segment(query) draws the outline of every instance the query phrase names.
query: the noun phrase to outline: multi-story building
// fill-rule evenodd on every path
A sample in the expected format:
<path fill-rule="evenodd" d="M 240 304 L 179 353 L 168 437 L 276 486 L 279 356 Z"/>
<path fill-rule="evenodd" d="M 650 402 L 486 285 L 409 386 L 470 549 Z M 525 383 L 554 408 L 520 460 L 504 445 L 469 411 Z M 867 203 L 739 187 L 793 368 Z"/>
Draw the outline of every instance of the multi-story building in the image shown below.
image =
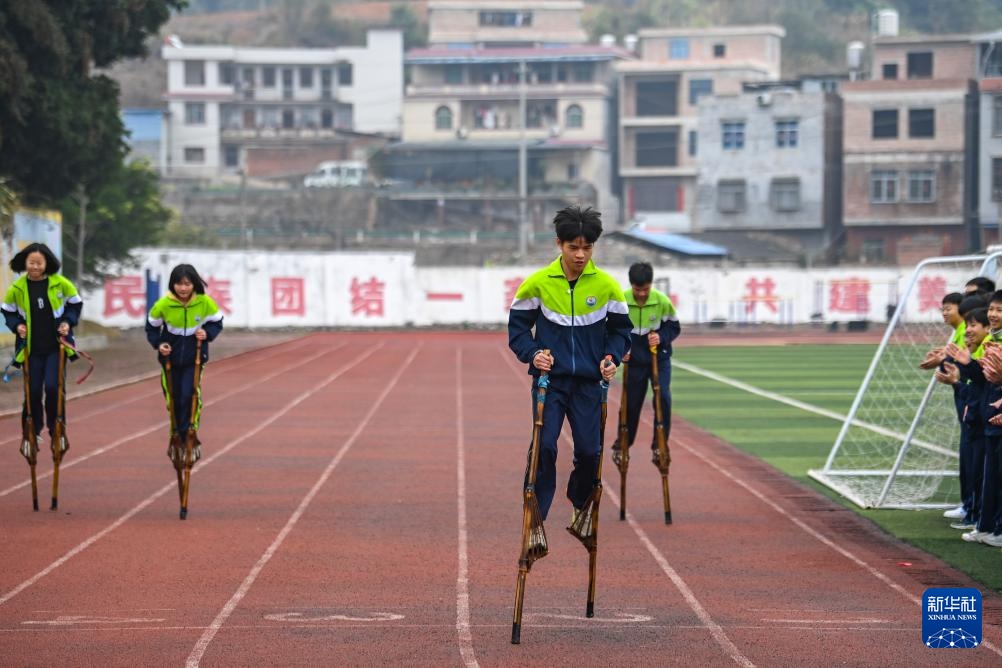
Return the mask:
<path fill-rule="evenodd" d="M 215 178 L 242 170 L 250 176 L 275 176 L 303 174 L 322 160 L 350 158 L 360 134 L 399 136 L 402 93 L 402 34 L 395 30 L 369 30 L 365 46 L 324 49 L 247 48 L 226 46 L 166 45 L 162 54 L 168 65 L 165 175 L 174 177 Z"/>
<path fill-rule="evenodd" d="M 840 235 L 841 180 L 841 102 L 838 96 L 808 82 L 791 81 L 751 85 L 741 95 L 717 95 L 704 97 L 699 104 L 698 189 L 694 227 L 701 232 L 720 231 L 747 231 L 776 233 L 797 244 L 808 258 L 832 249 Z"/>
<path fill-rule="evenodd" d="M 404 103 L 402 142 L 387 148 L 382 168 L 386 175 L 414 187 L 399 189 L 392 197 L 409 201 L 416 211 L 423 201 L 439 208 L 461 209 L 466 221 L 477 217 L 484 228 L 492 221 L 509 225 L 516 218 L 519 199 L 520 145 L 526 154 L 527 201 L 534 224 L 540 227 L 553 206 L 576 200 L 602 209 L 608 222 L 614 222 L 618 205 L 611 193 L 613 128 L 614 61 L 630 57 L 628 52 L 608 41 L 600 45 L 589 44 L 581 22 L 583 3 L 577 0 L 499 0 L 483 2 L 449 0 L 428 3 L 429 46 L 406 52 L 407 82 Z"/>
<path fill-rule="evenodd" d="M 974 38 L 977 47 L 979 90 L 979 106 L 978 161 L 979 167 L 978 190 L 978 211 L 983 243 L 998 244 L 1000 237 L 999 228 L 1002 221 L 1002 30 Z"/>
<path fill-rule="evenodd" d="M 844 106 L 844 215 L 846 259 L 850 260 L 910 264 L 928 256 L 958 254 L 975 249 L 964 223 L 971 220 L 976 210 L 975 187 L 976 121 L 975 53 L 970 36 L 930 35 L 899 37 L 893 34 L 874 37 L 869 80 L 846 82 L 842 87 Z"/>
<path fill-rule="evenodd" d="M 780 75 L 781 41 L 786 32 L 780 26 L 736 26 L 701 29 L 683 28 L 640 30 L 637 43 L 639 59 L 616 63 L 619 74 L 619 174 L 622 184 L 626 220 L 649 228 L 681 232 L 693 231 L 692 216 L 695 207 L 700 145 L 698 127 L 699 100 L 706 95 L 739 94 L 745 82 L 778 80 Z"/>

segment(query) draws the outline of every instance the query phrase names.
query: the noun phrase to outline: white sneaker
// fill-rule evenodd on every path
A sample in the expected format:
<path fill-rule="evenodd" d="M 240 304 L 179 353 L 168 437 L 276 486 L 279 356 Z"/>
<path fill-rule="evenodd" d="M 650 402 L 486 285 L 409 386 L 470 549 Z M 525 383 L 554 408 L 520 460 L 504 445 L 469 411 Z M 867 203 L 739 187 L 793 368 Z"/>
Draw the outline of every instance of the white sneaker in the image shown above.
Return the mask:
<path fill-rule="evenodd" d="M 995 547 L 1002 547 L 1002 535 L 998 534 L 988 534 L 983 536 L 980 540 L 984 544 Z"/>
<path fill-rule="evenodd" d="M 960 519 L 965 518 L 966 512 L 962 504 L 955 508 L 945 511 L 943 514 L 944 517 L 950 519 Z"/>
<path fill-rule="evenodd" d="M 982 542 L 982 538 L 991 535 L 989 532 L 982 532 L 975 529 L 971 531 L 964 533 L 961 536 L 962 539 L 967 542 L 978 543 Z"/>

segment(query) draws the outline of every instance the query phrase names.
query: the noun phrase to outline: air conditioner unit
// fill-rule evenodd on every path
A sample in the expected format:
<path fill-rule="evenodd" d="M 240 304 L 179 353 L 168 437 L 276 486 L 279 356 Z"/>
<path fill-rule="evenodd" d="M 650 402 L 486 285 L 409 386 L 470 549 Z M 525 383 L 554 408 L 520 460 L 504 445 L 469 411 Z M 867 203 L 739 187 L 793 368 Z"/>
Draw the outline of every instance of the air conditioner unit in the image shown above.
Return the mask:
<path fill-rule="evenodd" d="M 756 99 L 757 103 L 760 107 L 769 107 L 772 103 L 772 98 L 771 93 L 765 92 L 757 95 Z"/>

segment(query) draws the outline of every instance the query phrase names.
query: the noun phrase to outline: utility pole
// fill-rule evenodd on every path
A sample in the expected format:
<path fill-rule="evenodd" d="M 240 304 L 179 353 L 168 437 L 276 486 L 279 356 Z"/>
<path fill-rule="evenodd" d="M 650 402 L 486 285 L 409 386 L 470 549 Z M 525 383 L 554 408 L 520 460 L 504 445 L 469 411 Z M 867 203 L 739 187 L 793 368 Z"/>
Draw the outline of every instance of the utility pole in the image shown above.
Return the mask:
<path fill-rule="evenodd" d="M 246 192 L 246 169 L 242 167 L 239 171 L 240 180 L 239 189 L 239 205 L 240 227 L 240 245 L 242 249 L 247 250 L 249 246 L 247 223 Z"/>
<path fill-rule="evenodd" d="M 78 284 L 82 282 L 84 275 L 84 261 L 86 234 L 86 221 L 89 199 L 86 188 L 83 184 L 79 184 L 77 194 L 77 201 L 79 206 L 78 223 L 76 243 L 76 272 L 75 279 Z"/>
<path fill-rule="evenodd" d="M 519 244 L 518 253 L 521 261 L 527 261 L 528 249 L 529 226 L 527 218 L 527 148 L 526 127 L 527 121 L 526 104 L 526 83 L 527 79 L 526 70 L 526 63 L 523 59 L 519 64 L 519 108 L 520 130 L 518 153 L 518 217 L 518 232 Z"/>

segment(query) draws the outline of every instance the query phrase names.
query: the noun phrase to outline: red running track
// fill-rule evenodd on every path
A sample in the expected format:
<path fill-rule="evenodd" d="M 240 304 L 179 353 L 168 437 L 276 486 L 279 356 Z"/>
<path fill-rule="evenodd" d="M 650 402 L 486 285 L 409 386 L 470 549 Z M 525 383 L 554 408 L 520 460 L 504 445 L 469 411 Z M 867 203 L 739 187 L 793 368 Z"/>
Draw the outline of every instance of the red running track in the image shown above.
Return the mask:
<path fill-rule="evenodd" d="M 17 422 L 3 419 L 6 466 L 0 469 L 0 663 L 19 666 L 336 665 L 492 666 L 527 665 L 987 665 L 1002 662 L 999 596 L 985 593 L 985 645 L 973 650 L 929 650 L 921 642 L 920 596 L 928 586 L 972 586 L 965 577 L 922 553 L 889 538 L 864 521 L 729 446 L 678 420 L 672 433 L 674 526 L 664 526 L 658 473 L 638 452 L 631 467 L 629 520 L 618 521 L 618 472 L 608 463 L 601 522 L 596 617 L 585 619 L 587 552 L 563 530 L 569 504 L 558 498 L 547 526 L 552 552 L 529 573 L 521 646 L 509 644 L 521 514 L 521 485 L 530 425 L 529 380 L 498 334 L 421 333 L 319 334 L 209 365 L 204 384 L 203 457 L 192 478 L 189 520 L 179 522 L 175 474 L 166 456 L 166 416 L 155 379 L 69 402 L 71 448 L 61 473 L 60 511 L 31 512 L 26 467 L 17 452 Z M 570 446 L 562 443 L 560 480 L 569 472 Z M 619 390 L 609 392 L 613 423 Z M 46 500 L 49 477 L 39 484 Z"/>

